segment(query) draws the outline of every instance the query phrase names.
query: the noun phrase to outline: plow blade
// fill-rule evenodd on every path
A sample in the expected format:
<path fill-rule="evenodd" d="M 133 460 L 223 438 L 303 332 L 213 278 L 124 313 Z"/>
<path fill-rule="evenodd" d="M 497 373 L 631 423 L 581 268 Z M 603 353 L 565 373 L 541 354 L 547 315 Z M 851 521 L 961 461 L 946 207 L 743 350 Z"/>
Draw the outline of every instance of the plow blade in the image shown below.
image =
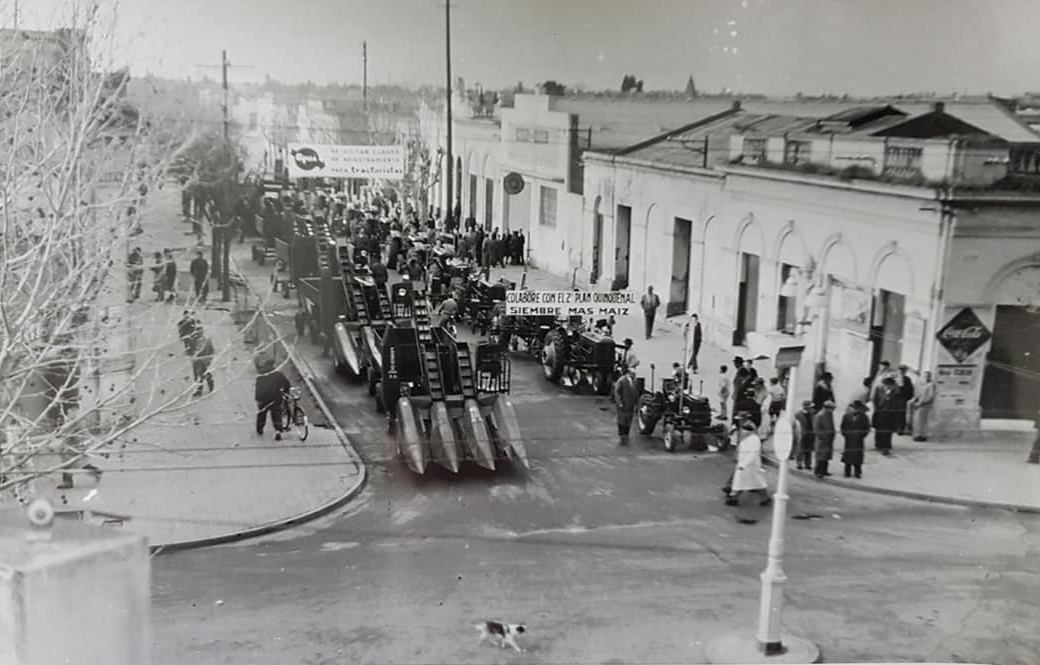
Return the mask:
<path fill-rule="evenodd" d="M 333 347 L 338 362 L 345 366 L 353 376 L 360 376 L 362 367 L 361 358 L 354 338 L 352 334 L 343 323 L 337 323 L 334 325 L 333 338 Z"/>
<path fill-rule="evenodd" d="M 431 423 L 430 437 L 431 449 L 434 458 L 439 464 L 452 471 L 458 473 L 460 466 L 460 458 L 453 425 L 445 403 L 439 401 L 432 404 L 430 413 Z"/>
<path fill-rule="evenodd" d="M 399 448 L 409 468 L 417 474 L 423 474 L 430 459 L 429 447 L 422 424 L 408 397 L 402 397 L 398 400 L 397 409 L 399 426 L 397 435 Z"/>
<path fill-rule="evenodd" d="M 494 426 L 498 437 L 507 454 L 519 461 L 526 468 L 530 468 L 525 446 L 521 437 L 521 433 L 514 407 L 506 394 L 500 394 L 494 404 L 491 413 Z"/>
<path fill-rule="evenodd" d="M 369 361 L 377 376 L 382 376 L 382 358 L 381 341 L 372 326 L 367 326 L 362 329 L 362 339 L 367 351 L 367 357 L 371 360 Z"/>
<path fill-rule="evenodd" d="M 479 405 L 476 400 L 471 398 L 466 400 L 464 404 L 464 412 L 461 418 L 462 429 L 464 433 L 467 447 L 475 462 L 479 465 L 490 470 L 495 470 L 495 462 L 493 442 L 484 417 L 481 413 Z"/>

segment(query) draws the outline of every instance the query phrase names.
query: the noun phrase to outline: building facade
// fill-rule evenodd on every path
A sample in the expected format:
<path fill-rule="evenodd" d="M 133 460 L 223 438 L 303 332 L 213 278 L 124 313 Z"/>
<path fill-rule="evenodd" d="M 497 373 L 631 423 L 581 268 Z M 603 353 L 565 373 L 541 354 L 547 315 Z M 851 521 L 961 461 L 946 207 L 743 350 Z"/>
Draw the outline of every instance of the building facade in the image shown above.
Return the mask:
<path fill-rule="evenodd" d="M 1026 193 L 996 194 L 1013 183 L 1006 140 L 947 116 L 941 107 L 915 116 L 874 109 L 828 120 L 833 137 L 820 135 L 821 119 L 734 113 L 617 153 L 586 153 L 582 246 L 589 284 L 602 289 L 607 282 L 641 292 L 651 284 L 660 295 L 669 316 L 698 313 L 708 342 L 742 355 L 775 357 L 782 346 L 805 346 L 797 394 L 807 396 L 819 371 L 834 373 L 837 398 L 844 403 L 883 360 L 918 372 L 933 371 L 939 387 L 935 423 L 950 433 L 976 430 L 984 418 L 1031 418 L 1040 406 L 1040 349 L 1031 330 L 1040 330 L 1039 196 Z M 851 128 L 864 114 L 876 116 Z"/>

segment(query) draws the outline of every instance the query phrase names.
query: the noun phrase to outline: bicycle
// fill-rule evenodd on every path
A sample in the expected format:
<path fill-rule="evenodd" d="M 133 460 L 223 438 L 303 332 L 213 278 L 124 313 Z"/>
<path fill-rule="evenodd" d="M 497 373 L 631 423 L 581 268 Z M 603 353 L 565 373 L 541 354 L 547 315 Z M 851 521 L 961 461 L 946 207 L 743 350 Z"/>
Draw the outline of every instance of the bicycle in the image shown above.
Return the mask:
<path fill-rule="evenodd" d="M 290 388 L 282 394 L 282 409 L 286 430 L 291 425 L 295 430 L 301 442 L 305 441 L 309 433 L 309 421 L 304 411 L 299 403 L 301 398 L 301 392 L 299 388 L 294 386 Z"/>

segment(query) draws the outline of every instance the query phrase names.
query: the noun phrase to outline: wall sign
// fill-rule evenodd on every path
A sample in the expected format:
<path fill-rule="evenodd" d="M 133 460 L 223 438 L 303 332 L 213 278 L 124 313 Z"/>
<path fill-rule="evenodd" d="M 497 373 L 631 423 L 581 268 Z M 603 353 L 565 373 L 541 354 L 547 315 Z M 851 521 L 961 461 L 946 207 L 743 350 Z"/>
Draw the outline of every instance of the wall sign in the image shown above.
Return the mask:
<path fill-rule="evenodd" d="M 512 172 L 505 176 L 503 184 L 505 192 L 510 195 L 516 195 L 523 191 L 525 184 L 523 177 L 518 173 Z"/>
<path fill-rule="evenodd" d="M 935 375 L 937 403 L 944 408 L 962 408 L 974 404 L 976 400 L 976 391 L 980 378 L 979 365 L 959 365 L 945 364 L 937 366 Z"/>
<path fill-rule="evenodd" d="M 405 159 L 404 145 L 384 145 L 360 146 L 289 143 L 288 175 L 293 178 L 372 178 L 399 179 L 404 177 Z"/>
<path fill-rule="evenodd" d="M 621 291 L 609 292 L 553 291 L 516 290 L 506 292 L 505 316 L 535 316 L 550 315 L 559 317 L 570 316 L 601 317 L 613 316 L 618 318 L 642 313 L 634 293 Z"/>
<path fill-rule="evenodd" d="M 971 308 L 964 308 L 939 330 L 936 337 L 939 342 L 958 363 L 962 363 L 977 351 L 992 338 L 992 334 Z"/>

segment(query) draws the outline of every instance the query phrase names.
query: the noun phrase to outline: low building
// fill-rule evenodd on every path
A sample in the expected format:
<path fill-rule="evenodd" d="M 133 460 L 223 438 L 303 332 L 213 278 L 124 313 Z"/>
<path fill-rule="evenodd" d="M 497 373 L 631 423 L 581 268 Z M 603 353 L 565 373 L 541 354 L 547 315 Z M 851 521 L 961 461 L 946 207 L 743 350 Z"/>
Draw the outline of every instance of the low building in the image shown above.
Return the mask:
<path fill-rule="evenodd" d="M 1040 406 L 1040 352 L 1033 335 L 1017 334 L 1040 322 L 1040 258 L 1036 254 L 1040 200 L 1029 173 L 1017 170 L 1009 155 L 1036 147 L 1038 137 L 998 109 L 972 108 L 974 125 L 942 105 L 915 112 L 877 104 L 818 118 L 734 110 L 613 153 L 586 152 L 582 245 L 589 282 L 601 288 L 608 282 L 640 291 L 654 284 L 670 315 L 699 313 L 707 340 L 746 356 L 775 356 L 781 346 L 806 346 L 798 394 L 808 395 L 814 376 L 824 369 L 834 373 L 838 399 L 844 402 L 882 360 L 936 373 L 940 387 L 935 422 L 959 432 L 978 428 L 981 418 L 1032 417 Z"/>

